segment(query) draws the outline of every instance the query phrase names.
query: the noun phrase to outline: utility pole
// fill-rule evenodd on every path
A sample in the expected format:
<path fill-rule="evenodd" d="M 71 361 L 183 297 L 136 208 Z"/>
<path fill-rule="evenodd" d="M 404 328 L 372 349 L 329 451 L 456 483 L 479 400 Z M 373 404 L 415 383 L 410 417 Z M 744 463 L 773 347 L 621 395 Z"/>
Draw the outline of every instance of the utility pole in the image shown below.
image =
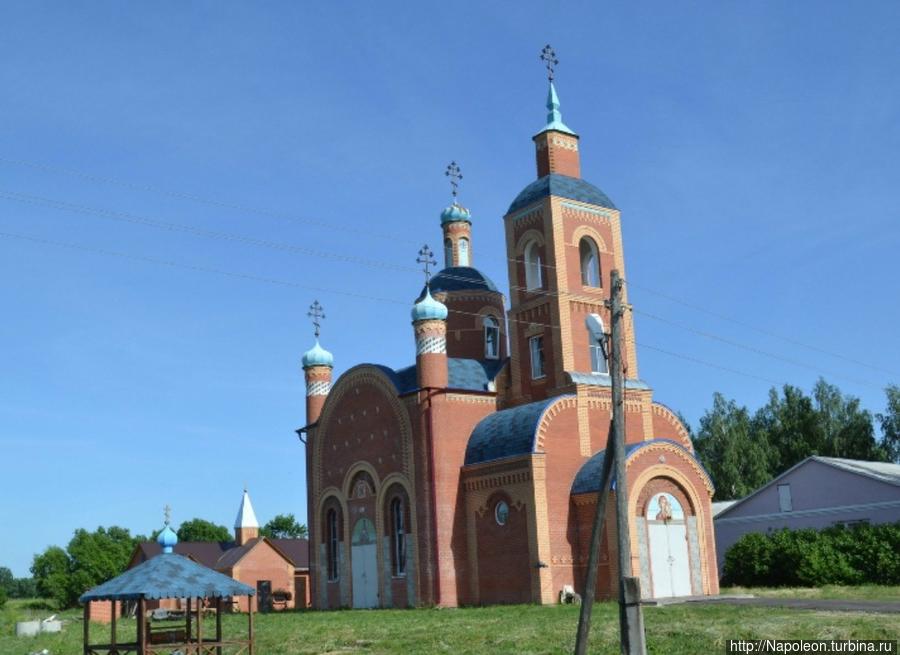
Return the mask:
<path fill-rule="evenodd" d="M 628 505 L 628 492 L 626 483 L 624 433 L 624 384 L 622 350 L 622 320 L 625 309 L 621 299 L 623 283 L 616 269 L 611 274 L 611 298 L 607 305 L 610 310 L 610 332 L 609 365 L 611 378 L 612 418 L 603 464 L 589 552 L 588 566 L 576 641 L 575 655 L 585 655 L 590 629 L 591 613 L 595 592 L 600 543 L 608 498 L 614 471 L 616 482 L 616 512 L 619 578 L 618 583 L 621 654 L 626 655 L 647 655 L 640 603 L 640 579 L 632 576 Z"/>
<path fill-rule="evenodd" d="M 611 337 L 610 368 L 612 392 L 612 425 L 614 445 L 616 489 L 616 510 L 618 545 L 620 637 L 622 655 L 646 655 L 645 635 L 640 604 L 640 579 L 632 576 L 630 530 L 628 507 L 628 488 L 626 480 L 626 471 L 624 399 L 624 379 L 622 349 L 622 325 L 625 309 L 621 299 L 624 282 L 619 276 L 618 269 L 611 270 L 611 294 L 610 307 Z"/>

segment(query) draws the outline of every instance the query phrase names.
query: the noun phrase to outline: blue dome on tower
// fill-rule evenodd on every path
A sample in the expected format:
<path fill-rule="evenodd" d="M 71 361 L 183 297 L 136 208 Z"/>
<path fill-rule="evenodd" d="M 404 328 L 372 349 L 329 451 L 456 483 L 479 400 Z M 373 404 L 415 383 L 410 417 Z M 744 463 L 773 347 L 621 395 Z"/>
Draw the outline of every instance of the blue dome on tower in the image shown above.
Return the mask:
<path fill-rule="evenodd" d="M 441 222 L 442 224 L 459 221 L 463 221 L 471 223 L 471 214 L 469 210 L 454 201 L 452 204 L 444 209 L 441 214 Z"/>
<path fill-rule="evenodd" d="M 302 365 L 304 369 L 315 366 L 324 366 L 333 367 L 333 363 L 334 359 L 332 353 L 322 348 L 317 338 L 314 347 L 305 353 L 302 358 Z"/>
<path fill-rule="evenodd" d="M 446 320 L 448 313 L 448 308 L 442 303 L 434 299 L 430 293 L 430 289 L 426 288 L 425 296 L 415 304 L 411 312 L 412 322 L 427 320 Z"/>
<path fill-rule="evenodd" d="M 157 543 L 161 546 L 164 553 L 172 553 L 174 546 L 178 544 L 178 539 L 177 535 L 167 523 L 163 529 L 159 534 L 157 538 Z"/>

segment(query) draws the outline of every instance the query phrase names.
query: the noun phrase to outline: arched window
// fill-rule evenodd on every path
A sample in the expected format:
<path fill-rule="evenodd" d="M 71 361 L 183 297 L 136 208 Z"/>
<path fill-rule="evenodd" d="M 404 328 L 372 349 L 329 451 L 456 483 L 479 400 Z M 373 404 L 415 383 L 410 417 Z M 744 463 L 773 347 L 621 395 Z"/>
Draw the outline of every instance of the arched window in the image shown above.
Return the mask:
<path fill-rule="evenodd" d="M 602 286 L 599 252 L 595 242 L 591 239 L 587 237 L 583 237 L 579 243 L 579 250 L 581 269 L 581 281 L 584 286 L 598 287 Z"/>
<path fill-rule="evenodd" d="M 538 289 L 543 286 L 542 275 L 542 263 L 538 244 L 534 241 L 530 241 L 526 246 L 524 250 L 524 259 L 525 273 L 526 289 L 530 290 L 534 289 Z"/>
<path fill-rule="evenodd" d="M 447 238 L 444 242 L 445 262 L 445 267 L 453 267 L 453 245 L 451 239 Z"/>
<path fill-rule="evenodd" d="M 390 502 L 391 530 L 392 562 L 393 575 L 397 576 L 401 576 L 405 575 L 406 559 L 406 539 L 407 529 L 405 523 L 405 508 L 402 498 L 396 497 Z"/>
<path fill-rule="evenodd" d="M 469 266 L 469 240 L 462 236 L 458 241 L 458 266 Z"/>
<path fill-rule="evenodd" d="M 483 320 L 484 332 L 485 354 L 485 358 L 490 359 L 498 359 L 500 352 L 500 333 L 498 320 L 491 316 L 485 316 Z"/>
<path fill-rule="evenodd" d="M 594 373 L 609 374 L 608 359 L 606 348 L 606 337 L 602 320 L 597 314 L 589 314 L 586 320 L 586 326 L 588 331 L 589 343 L 589 348 L 591 371 Z"/>
<path fill-rule="evenodd" d="M 339 576 L 338 555 L 339 542 L 338 523 L 338 517 L 336 509 L 329 509 L 326 516 L 327 556 L 327 573 L 329 581 L 337 581 Z"/>

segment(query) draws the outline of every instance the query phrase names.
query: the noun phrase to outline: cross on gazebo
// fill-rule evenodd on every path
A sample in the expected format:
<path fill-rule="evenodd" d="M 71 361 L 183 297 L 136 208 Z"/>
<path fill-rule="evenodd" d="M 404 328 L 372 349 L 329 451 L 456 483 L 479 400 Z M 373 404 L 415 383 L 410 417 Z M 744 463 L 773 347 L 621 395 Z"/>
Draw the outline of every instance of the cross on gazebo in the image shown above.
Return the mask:
<path fill-rule="evenodd" d="M 549 43 L 541 51 L 540 59 L 545 62 L 549 81 L 552 82 L 554 78 L 555 66 L 559 65 L 559 62 L 553 49 Z"/>
<path fill-rule="evenodd" d="M 323 308 L 317 299 L 310 306 L 307 316 L 311 318 L 314 329 L 315 336 L 318 340 L 320 333 L 322 319 L 326 318 Z"/>
<path fill-rule="evenodd" d="M 445 176 L 449 177 L 452 190 L 452 194 L 454 202 L 457 199 L 459 182 L 463 177 L 461 173 L 461 169 L 455 161 L 453 161 L 446 167 Z"/>
<path fill-rule="evenodd" d="M 429 283 L 431 275 L 431 267 L 437 265 L 433 252 L 426 243 L 419 251 L 418 254 L 417 263 L 423 264 L 423 269 L 425 276 L 426 285 Z"/>
<path fill-rule="evenodd" d="M 171 514 L 171 508 L 167 503 L 164 507 L 164 522 L 165 526 L 170 524 Z"/>

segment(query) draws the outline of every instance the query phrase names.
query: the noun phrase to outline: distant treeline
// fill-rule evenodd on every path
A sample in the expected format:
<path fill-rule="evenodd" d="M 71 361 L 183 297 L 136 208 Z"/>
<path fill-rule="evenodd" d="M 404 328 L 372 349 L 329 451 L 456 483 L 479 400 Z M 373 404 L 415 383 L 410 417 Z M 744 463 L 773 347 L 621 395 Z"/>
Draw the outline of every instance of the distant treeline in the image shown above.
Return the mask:
<path fill-rule="evenodd" d="M 768 403 L 754 412 L 719 393 L 714 394 L 712 407 L 700 418 L 698 431 L 691 432 L 696 452 L 712 477 L 716 489 L 715 500 L 737 499 L 745 496 L 804 459 L 813 455 L 875 461 L 900 462 L 900 387 L 893 385 L 886 387 L 887 406 L 884 413 L 873 414 L 861 408 L 858 398 L 842 394 L 837 387 L 819 379 L 810 397 L 797 387 L 785 385 L 780 392 L 774 388 L 770 390 Z"/>

